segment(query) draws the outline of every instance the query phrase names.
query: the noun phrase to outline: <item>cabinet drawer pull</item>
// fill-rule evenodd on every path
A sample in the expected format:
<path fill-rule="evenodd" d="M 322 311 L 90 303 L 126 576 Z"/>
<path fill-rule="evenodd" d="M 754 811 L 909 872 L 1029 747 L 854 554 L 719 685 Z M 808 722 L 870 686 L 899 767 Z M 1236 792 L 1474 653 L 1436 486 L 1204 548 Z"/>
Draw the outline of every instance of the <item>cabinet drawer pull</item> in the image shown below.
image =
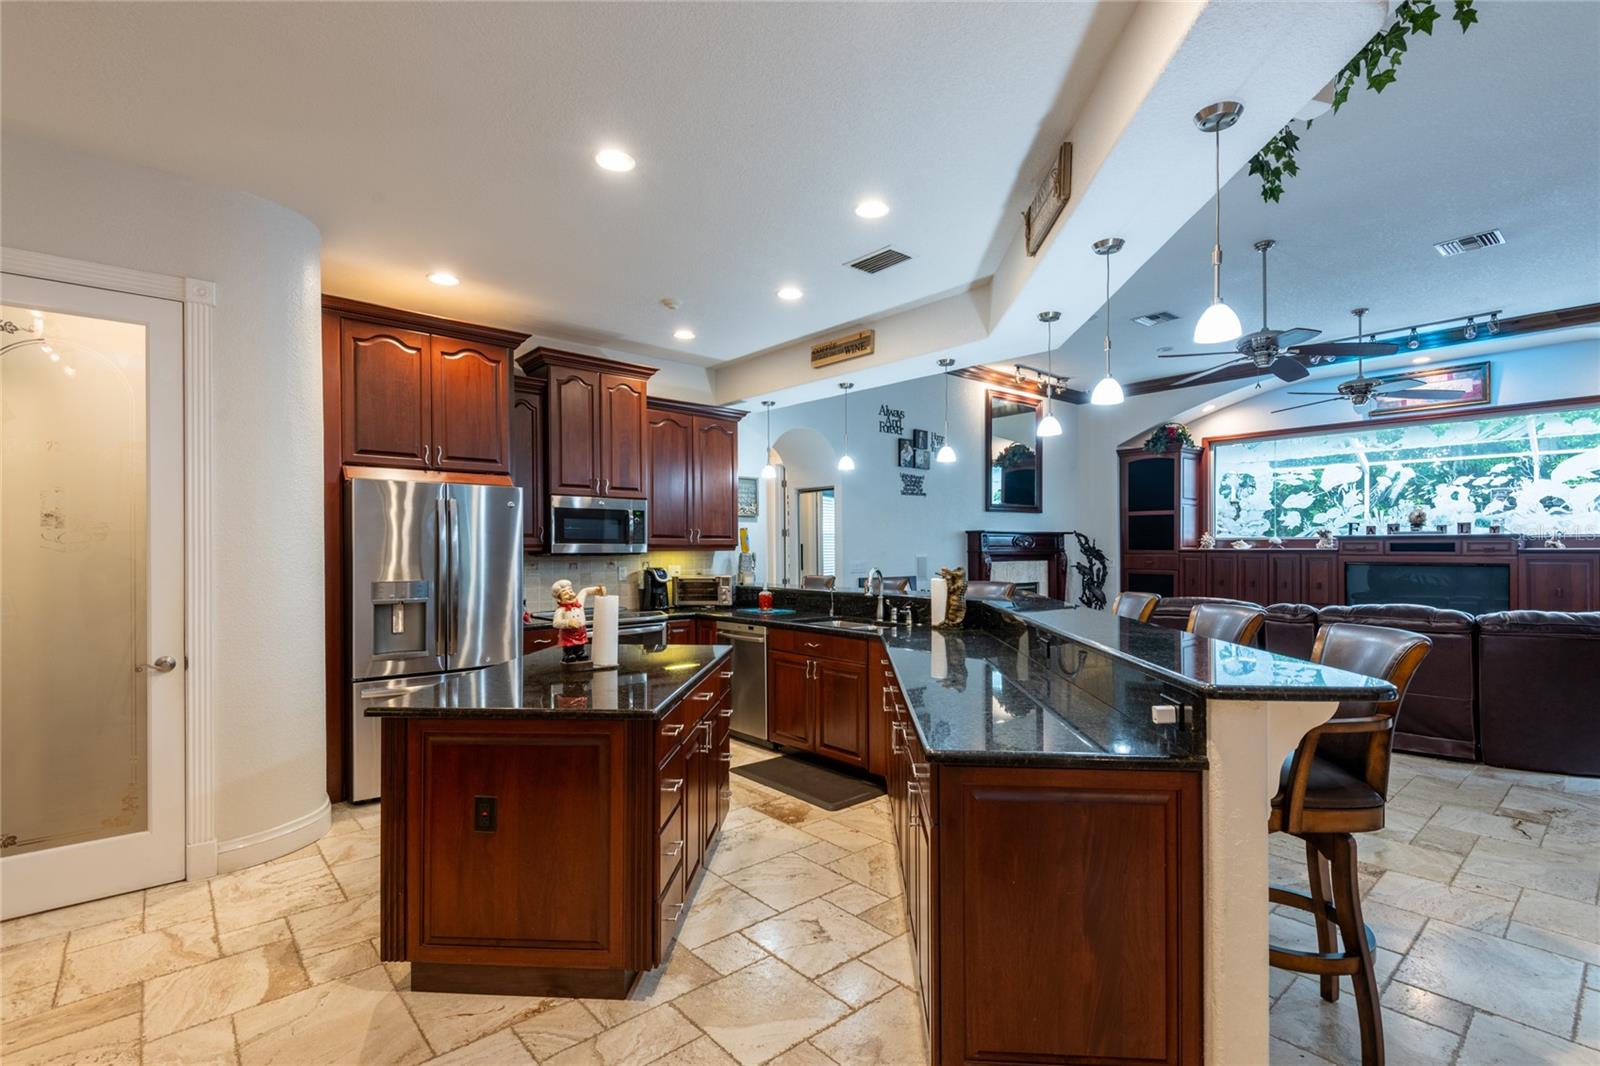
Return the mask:
<path fill-rule="evenodd" d="M 904 750 L 900 744 L 900 740 L 903 735 L 904 724 L 896 722 L 891 726 L 891 745 L 892 753 L 897 754 L 903 753 Z"/>
<path fill-rule="evenodd" d="M 724 718 L 730 718 L 733 714 L 733 708 L 730 706 L 719 712 L 719 717 Z"/>
<path fill-rule="evenodd" d="M 671 737 L 675 737 L 681 734 L 686 726 L 680 723 L 674 723 L 662 726 L 662 732 L 664 736 Z"/>
<path fill-rule="evenodd" d="M 719 675 L 722 679 L 730 679 L 733 675 L 733 671 L 731 670 L 721 671 Z"/>
<path fill-rule="evenodd" d="M 666 793 L 677 793 L 682 790 L 684 783 L 684 779 L 671 779 L 663 781 L 661 786 L 661 790 Z"/>
<path fill-rule="evenodd" d="M 728 763 L 731 763 L 731 752 L 722 752 L 719 757 L 720 761 Z"/>
<path fill-rule="evenodd" d="M 909 782 L 906 787 L 907 799 L 908 823 L 910 827 L 921 827 L 919 804 L 916 799 L 921 790 L 918 785 Z"/>
<path fill-rule="evenodd" d="M 682 839 L 678 839 L 663 849 L 662 853 L 664 857 L 671 858 L 676 858 L 683 850 L 686 842 Z"/>
<path fill-rule="evenodd" d="M 807 641 L 803 642 L 803 646 L 810 648 L 819 648 L 822 646 L 820 643 Z"/>
<path fill-rule="evenodd" d="M 931 770 L 929 764 L 913 762 L 910 765 L 911 776 L 916 780 L 927 780 L 931 775 Z"/>
<path fill-rule="evenodd" d="M 707 691 L 708 692 L 696 693 L 691 698 L 695 700 L 703 701 L 707 701 L 713 698 L 714 693 Z"/>
<path fill-rule="evenodd" d="M 682 914 L 686 905 L 683 903 L 676 903 L 663 908 L 663 921 L 668 921 L 675 922 Z"/>

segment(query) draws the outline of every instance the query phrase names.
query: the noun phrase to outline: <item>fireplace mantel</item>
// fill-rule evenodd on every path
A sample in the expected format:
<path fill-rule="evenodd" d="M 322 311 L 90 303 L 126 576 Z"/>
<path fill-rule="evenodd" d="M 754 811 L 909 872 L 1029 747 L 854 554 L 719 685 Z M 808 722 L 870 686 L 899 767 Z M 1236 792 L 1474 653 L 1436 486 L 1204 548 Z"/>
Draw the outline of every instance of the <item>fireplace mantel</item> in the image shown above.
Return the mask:
<path fill-rule="evenodd" d="M 1065 600 L 1067 596 L 1069 562 L 1067 551 L 1069 532 L 1017 532 L 976 530 L 967 532 L 967 569 L 970 580 L 993 580 L 993 567 L 996 562 L 1017 561 L 1042 561 L 1047 567 L 1047 587 L 1044 593 L 1052 598 Z"/>

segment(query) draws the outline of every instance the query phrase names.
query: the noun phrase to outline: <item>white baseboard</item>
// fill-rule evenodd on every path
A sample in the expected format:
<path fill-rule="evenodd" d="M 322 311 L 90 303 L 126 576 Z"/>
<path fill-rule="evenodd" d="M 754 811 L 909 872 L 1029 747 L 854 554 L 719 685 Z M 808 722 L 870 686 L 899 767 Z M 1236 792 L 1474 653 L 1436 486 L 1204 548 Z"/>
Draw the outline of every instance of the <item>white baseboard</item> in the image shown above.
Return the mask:
<path fill-rule="evenodd" d="M 262 863 L 293 852 L 321 838 L 331 827 L 331 805 L 325 795 L 320 805 L 312 811 L 263 831 L 218 843 L 216 849 L 216 872 L 226 873 Z"/>
<path fill-rule="evenodd" d="M 204 880 L 213 876 L 218 872 L 218 845 L 216 840 L 209 840 L 186 845 L 186 879 L 190 881 Z"/>

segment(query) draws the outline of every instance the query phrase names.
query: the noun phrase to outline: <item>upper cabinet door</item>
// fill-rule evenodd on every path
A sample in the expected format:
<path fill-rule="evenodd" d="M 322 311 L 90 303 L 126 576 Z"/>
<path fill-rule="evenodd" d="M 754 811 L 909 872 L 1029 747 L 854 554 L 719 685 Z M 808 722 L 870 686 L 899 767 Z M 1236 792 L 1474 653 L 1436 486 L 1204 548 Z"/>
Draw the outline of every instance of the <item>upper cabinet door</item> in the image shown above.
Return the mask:
<path fill-rule="evenodd" d="M 635 377 L 603 372 L 599 377 L 602 408 L 600 441 L 601 445 L 600 476 L 602 480 L 601 492 L 606 496 L 628 498 L 645 498 L 648 490 L 648 473 L 645 460 L 647 421 L 645 381 Z"/>
<path fill-rule="evenodd" d="M 522 489 L 524 551 L 543 551 L 545 546 L 544 531 L 548 501 L 544 489 L 544 393 L 515 385 L 510 422 L 511 454 L 511 471 L 514 484 Z M 518 383 L 527 379 L 516 379 Z"/>
<path fill-rule="evenodd" d="M 547 412 L 549 423 L 549 455 L 547 461 L 550 494 L 593 495 L 600 493 L 601 416 L 600 376 L 596 371 L 560 366 L 551 368 L 548 379 Z"/>
<path fill-rule="evenodd" d="M 429 337 L 422 333 L 345 319 L 340 327 L 342 453 L 345 462 L 422 468 L 430 464 L 432 426 Z"/>
<path fill-rule="evenodd" d="M 431 339 L 432 367 L 432 466 L 438 469 L 504 474 L 509 468 L 509 439 L 507 427 L 511 366 L 509 350 L 435 335 Z"/>
<path fill-rule="evenodd" d="M 649 543 L 651 547 L 688 547 L 692 542 L 693 517 L 691 468 L 693 460 L 695 418 L 672 411 L 650 410 L 649 415 L 649 454 L 650 474 Z"/>
<path fill-rule="evenodd" d="M 697 547 L 714 548 L 732 548 L 737 546 L 737 424 L 731 421 L 695 416 L 694 421 L 693 499 L 696 531 L 694 542 Z"/>

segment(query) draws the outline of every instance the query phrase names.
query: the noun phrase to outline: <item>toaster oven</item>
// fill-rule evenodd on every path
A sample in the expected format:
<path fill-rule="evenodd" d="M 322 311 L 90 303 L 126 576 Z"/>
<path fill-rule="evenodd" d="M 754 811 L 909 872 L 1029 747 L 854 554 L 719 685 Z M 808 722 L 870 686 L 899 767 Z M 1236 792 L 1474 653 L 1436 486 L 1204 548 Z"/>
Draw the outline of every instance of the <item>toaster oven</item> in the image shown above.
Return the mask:
<path fill-rule="evenodd" d="M 731 575 L 715 574 L 681 574 L 674 579 L 674 603 L 679 606 L 733 606 L 733 580 Z"/>

